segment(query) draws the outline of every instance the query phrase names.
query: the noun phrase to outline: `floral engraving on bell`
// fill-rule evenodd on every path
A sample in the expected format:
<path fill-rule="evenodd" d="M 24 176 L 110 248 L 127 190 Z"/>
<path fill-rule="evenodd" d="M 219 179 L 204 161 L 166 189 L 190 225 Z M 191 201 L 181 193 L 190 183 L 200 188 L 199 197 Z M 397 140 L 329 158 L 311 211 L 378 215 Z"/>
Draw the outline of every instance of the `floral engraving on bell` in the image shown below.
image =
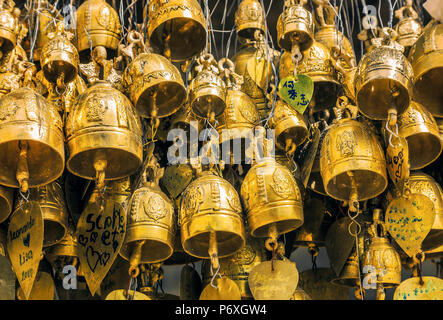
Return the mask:
<path fill-rule="evenodd" d="M 190 189 L 186 192 L 186 196 L 184 197 L 184 201 L 185 215 L 187 218 L 191 218 L 196 211 L 197 213 L 199 209 L 199 205 L 203 202 L 203 190 L 199 186 L 195 186 Z"/>
<path fill-rule="evenodd" d="M 144 201 L 143 205 L 144 211 L 148 218 L 149 218 L 157 222 L 162 219 L 167 215 L 168 211 L 166 207 L 165 202 L 160 196 L 156 195 L 151 195 L 148 199 Z"/>
<path fill-rule="evenodd" d="M 336 145 L 337 150 L 339 151 L 342 157 L 350 157 L 354 155 L 354 150 L 357 144 L 356 138 L 355 134 L 351 131 L 345 131 L 343 132 L 337 136 Z"/>
<path fill-rule="evenodd" d="M 293 193 L 293 188 L 287 176 L 278 168 L 276 168 L 273 174 L 273 182 L 270 184 L 275 193 L 281 197 L 286 199 L 287 198 Z"/>

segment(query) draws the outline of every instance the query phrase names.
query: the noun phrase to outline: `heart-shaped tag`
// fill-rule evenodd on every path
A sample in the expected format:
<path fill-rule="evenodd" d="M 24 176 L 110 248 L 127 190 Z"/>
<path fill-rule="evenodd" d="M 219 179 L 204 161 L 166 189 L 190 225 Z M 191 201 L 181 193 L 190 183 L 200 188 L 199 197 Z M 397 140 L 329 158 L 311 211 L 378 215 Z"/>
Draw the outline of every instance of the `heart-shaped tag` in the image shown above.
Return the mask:
<path fill-rule="evenodd" d="M 308 76 L 300 74 L 298 75 L 296 80 L 294 76 L 289 76 L 284 78 L 280 80 L 279 85 L 279 94 L 283 100 L 293 107 L 295 110 L 301 114 L 303 114 L 310 102 L 313 94 L 314 89 L 314 85 L 312 79 Z"/>

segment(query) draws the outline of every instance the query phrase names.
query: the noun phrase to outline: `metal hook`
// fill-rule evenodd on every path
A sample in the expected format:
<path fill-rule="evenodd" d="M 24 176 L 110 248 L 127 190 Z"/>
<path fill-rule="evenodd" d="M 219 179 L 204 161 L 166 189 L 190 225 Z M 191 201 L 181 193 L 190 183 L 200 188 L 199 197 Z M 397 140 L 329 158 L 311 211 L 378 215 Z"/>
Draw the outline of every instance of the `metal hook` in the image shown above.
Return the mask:
<path fill-rule="evenodd" d="M 212 287 L 218 290 L 218 285 L 217 287 L 214 283 L 214 281 L 218 274 L 219 278 L 223 278 L 222 277 L 220 273 L 220 266 L 219 264 L 215 273 L 213 272 L 212 263 L 211 264 L 211 274 L 212 276 L 210 284 Z"/>

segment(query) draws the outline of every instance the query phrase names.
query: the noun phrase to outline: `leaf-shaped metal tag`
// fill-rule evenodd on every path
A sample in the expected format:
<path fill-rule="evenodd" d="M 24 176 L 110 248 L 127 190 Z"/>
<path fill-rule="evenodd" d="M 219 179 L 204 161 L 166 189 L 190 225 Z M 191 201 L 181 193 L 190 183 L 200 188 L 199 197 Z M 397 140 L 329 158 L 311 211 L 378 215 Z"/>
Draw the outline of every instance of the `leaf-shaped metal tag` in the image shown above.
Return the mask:
<path fill-rule="evenodd" d="M 23 202 L 19 208 L 11 215 L 7 238 L 7 249 L 12 266 L 17 278 L 24 293 L 26 299 L 29 297 L 38 269 L 42 253 L 44 229 L 41 207 L 38 202 L 32 201 L 27 202 Z"/>
<path fill-rule="evenodd" d="M 181 269 L 180 282 L 180 300 L 198 300 L 202 290 L 202 283 L 199 275 L 195 269 L 190 266 L 186 265 Z"/>
<path fill-rule="evenodd" d="M 39 271 L 34 282 L 31 292 L 27 300 L 54 300 L 55 286 L 53 279 L 49 273 L 41 271 Z M 18 300 L 26 300 L 22 289 L 18 288 L 17 295 Z"/>
<path fill-rule="evenodd" d="M 443 300 L 443 280 L 436 277 L 426 276 L 422 277 L 423 285 L 420 285 L 420 277 L 413 277 L 406 280 L 401 283 L 400 284 L 395 291 L 393 299 L 396 300 Z"/>
<path fill-rule="evenodd" d="M 123 289 L 118 289 L 120 290 L 115 290 L 111 292 L 106 296 L 105 300 L 154 300 L 152 299 L 146 295 L 140 292 L 131 290 L 128 292 L 127 290 Z"/>
<path fill-rule="evenodd" d="M 404 137 L 398 136 L 399 137 L 392 136 L 391 141 L 388 145 L 386 152 L 387 168 L 390 176 L 396 187 L 400 190 L 402 190 L 403 182 L 409 178 L 409 151 L 407 141 Z"/>
<path fill-rule="evenodd" d="M 92 296 L 94 295 L 113 263 L 119 252 L 124 240 L 126 228 L 126 214 L 120 203 L 110 199 L 105 199 L 103 212 L 100 212 L 100 206 L 94 202 L 89 203 L 83 212 L 78 222 L 77 229 L 77 234 L 79 246 L 79 258 L 82 269 Z"/>
<path fill-rule="evenodd" d="M 385 217 L 385 221 L 387 230 L 400 247 L 401 247 L 408 256 L 412 257 L 421 251 L 421 245 L 426 236 L 430 231 L 435 218 L 435 214 L 433 202 L 426 196 L 419 194 L 411 194 L 407 197 L 402 197 L 393 199 L 388 206 Z"/>
<path fill-rule="evenodd" d="M 9 260 L 7 257 L 0 255 L 0 300 L 15 300 L 15 294 L 16 288 L 15 284 L 16 282 L 16 278 Z"/>
<path fill-rule="evenodd" d="M 295 264 L 288 260 L 274 260 L 272 269 L 272 261 L 263 262 L 253 268 L 249 274 L 248 281 L 251 292 L 255 300 L 290 300 L 295 290 L 296 290 L 299 279 L 299 274 Z"/>
<path fill-rule="evenodd" d="M 267 83 L 271 80 L 269 75 L 272 75 L 272 66 L 270 62 L 266 59 L 264 55 L 258 55 L 258 50 L 255 55 L 254 55 L 247 61 L 246 70 L 251 79 L 254 81 L 259 88 L 264 89 Z"/>
<path fill-rule="evenodd" d="M 281 98 L 297 111 L 301 114 L 303 114 L 310 102 L 313 94 L 314 86 L 312 79 L 306 75 L 299 74 L 296 81 L 295 76 L 289 76 L 284 78 L 280 81 L 278 90 Z"/>
<path fill-rule="evenodd" d="M 193 177 L 193 173 L 192 168 L 188 165 L 182 165 L 178 164 L 180 165 L 175 165 L 166 167 L 163 177 L 160 181 L 161 185 L 165 188 L 172 199 L 177 198 L 186 188 L 191 182 Z"/>
<path fill-rule="evenodd" d="M 237 284 L 232 280 L 226 277 L 216 278 L 214 281 L 215 288 L 210 284 L 206 285 L 201 294 L 199 300 L 241 300 L 241 292 Z"/>

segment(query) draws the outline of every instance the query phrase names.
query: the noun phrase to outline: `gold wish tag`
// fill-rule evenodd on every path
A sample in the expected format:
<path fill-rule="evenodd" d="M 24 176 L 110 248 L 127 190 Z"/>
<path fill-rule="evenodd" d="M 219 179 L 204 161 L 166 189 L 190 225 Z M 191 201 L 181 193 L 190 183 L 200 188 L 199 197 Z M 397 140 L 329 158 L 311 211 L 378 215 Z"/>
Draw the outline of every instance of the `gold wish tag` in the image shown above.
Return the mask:
<path fill-rule="evenodd" d="M 408 279 L 404 281 L 399 285 L 395 291 L 393 299 L 396 300 L 443 300 L 443 280 L 436 277 L 426 276 L 422 278 L 424 284 L 420 285 L 420 277 L 413 277 Z"/>
<path fill-rule="evenodd" d="M 19 300 L 54 300 L 55 287 L 53 279 L 49 273 L 45 272 L 39 271 L 36 276 L 29 298 L 25 299 L 24 294 L 22 288 L 18 288 L 17 293 L 17 297 Z"/>
<path fill-rule="evenodd" d="M 140 292 L 132 290 L 127 291 L 129 290 L 122 289 L 118 289 L 120 290 L 115 290 L 111 292 L 106 296 L 105 300 L 154 300 L 152 299 L 146 295 Z"/>
<path fill-rule="evenodd" d="M 206 285 L 201 294 L 199 300 L 241 300 L 241 292 L 237 284 L 232 280 L 226 277 L 221 277 L 223 278 L 218 278 L 214 280 L 214 287 L 210 284 Z"/>
<path fill-rule="evenodd" d="M 19 208 L 12 214 L 8 230 L 7 241 L 7 249 L 12 266 L 17 278 L 24 293 L 26 299 L 29 297 L 38 269 L 42 253 L 43 240 L 44 230 L 42 212 L 39 204 L 33 200 L 28 202 L 23 202 Z"/>
<path fill-rule="evenodd" d="M 392 237 L 408 256 L 412 257 L 421 251 L 421 244 L 430 231 L 434 221 L 435 217 L 434 205 L 430 199 L 422 194 L 413 194 L 393 199 L 388 206 L 385 217 L 385 221 L 388 232 L 390 233 Z"/>
<path fill-rule="evenodd" d="M 0 256 L 0 300 L 15 300 L 15 290 L 16 286 L 15 285 L 16 281 L 14 272 L 13 272 L 11 264 L 8 258 L 4 256 Z"/>
<path fill-rule="evenodd" d="M 272 261 L 263 262 L 253 268 L 250 272 L 248 282 L 253 296 L 255 300 L 290 300 L 295 290 L 296 290 L 299 279 L 299 274 L 294 262 L 286 260 L 285 261 L 275 260 L 272 268 Z"/>
<path fill-rule="evenodd" d="M 258 52 L 249 59 L 248 59 L 246 67 L 248 75 L 252 78 L 259 88 L 264 89 L 267 83 L 271 80 L 269 75 L 272 75 L 272 66 L 270 62 L 264 57 L 266 56 L 261 56 L 257 54 Z"/>
<path fill-rule="evenodd" d="M 398 136 L 399 137 L 392 136 L 391 141 L 388 145 L 386 153 L 387 167 L 390 176 L 396 187 L 402 190 L 403 182 L 409 178 L 409 151 L 407 141 L 404 137 Z"/>
<path fill-rule="evenodd" d="M 99 204 L 95 202 L 90 202 L 83 212 L 78 222 L 77 229 L 77 234 L 79 246 L 79 258 L 82 269 L 92 296 L 94 295 L 113 263 L 119 252 L 124 240 L 126 227 L 126 214 L 120 203 L 110 199 L 105 199 L 102 213 Z"/>

